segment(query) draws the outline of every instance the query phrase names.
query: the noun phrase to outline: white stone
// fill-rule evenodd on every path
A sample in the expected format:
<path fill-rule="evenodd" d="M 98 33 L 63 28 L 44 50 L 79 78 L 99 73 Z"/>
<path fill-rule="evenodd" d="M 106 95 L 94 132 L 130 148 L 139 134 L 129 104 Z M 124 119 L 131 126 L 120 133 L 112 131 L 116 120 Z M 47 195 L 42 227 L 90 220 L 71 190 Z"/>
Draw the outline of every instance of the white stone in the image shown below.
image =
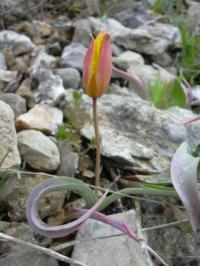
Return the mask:
<path fill-rule="evenodd" d="M 4 30 L 0 32 L 0 50 L 6 48 L 12 48 L 15 55 L 19 55 L 27 53 L 32 51 L 35 47 L 30 38 L 22 34 L 19 34 L 13 31 L 9 30 Z"/>
<path fill-rule="evenodd" d="M 60 163 L 60 155 L 57 147 L 55 143 L 49 138 L 42 133 L 38 131 L 34 130 L 25 130 L 18 133 L 18 143 L 20 154 L 31 167 L 35 169 L 49 172 L 54 171 L 57 169 Z"/>
<path fill-rule="evenodd" d="M 6 58 L 5 57 L 4 53 L 0 51 L 0 70 L 7 70 Z"/>
<path fill-rule="evenodd" d="M 144 251 L 140 244 L 134 240 L 127 236 L 123 235 L 117 235 L 122 233 L 118 230 L 104 223 L 92 220 L 87 220 L 80 228 L 78 233 L 76 239 L 81 241 L 83 243 L 76 244 L 73 251 L 72 258 L 82 262 L 89 266 L 123 266 L 147 266 L 146 258 L 143 253 Z M 110 216 L 125 223 L 134 230 L 136 229 L 135 220 L 135 212 L 133 210 L 126 212 L 117 214 Z"/>
<path fill-rule="evenodd" d="M 54 72 L 62 78 L 64 87 L 66 88 L 70 88 L 77 89 L 79 87 L 81 80 L 80 74 L 79 71 L 73 68 L 58 68 L 60 69 L 55 69 L 55 71 Z"/>
<path fill-rule="evenodd" d="M 60 59 L 60 67 L 63 68 L 68 67 L 75 68 L 79 70 L 82 70 L 84 57 L 87 51 L 86 47 L 79 43 L 75 43 L 75 42 L 68 45 L 64 48 L 64 49 Z"/>
<path fill-rule="evenodd" d="M 126 51 L 118 56 L 113 58 L 113 63 L 118 67 L 122 69 L 126 70 L 132 66 L 136 66 L 137 67 L 139 65 L 144 64 L 144 58 L 139 54 L 135 52 L 131 51 Z"/>
<path fill-rule="evenodd" d="M 15 79 L 16 79 L 17 75 L 17 71 L 4 70 L 0 70 L 0 81 L 6 82 L 7 83 Z"/>
<path fill-rule="evenodd" d="M 63 122 L 63 115 L 62 111 L 57 108 L 44 105 L 37 105 L 30 109 L 28 113 L 23 114 L 17 117 L 16 122 L 16 126 L 17 130 L 34 129 L 41 131 L 48 134 L 52 133 L 57 127 L 57 126 Z"/>
<path fill-rule="evenodd" d="M 180 47 L 181 45 L 181 36 L 178 28 L 170 24 L 156 23 L 147 24 L 139 27 L 135 29 L 124 27 L 121 23 L 114 19 L 106 19 L 104 23 L 101 19 L 93 18 L 89 18 L 90 23 L 94 33 L 104 30 L 108 31 L 111 35 L 113 42 L 127 50 L 133 50 L 137 52 L 152 55 L 162 54 L 164 52 L 171 46 Z"/>
<path fill-rule="evenodd" d="M 8 168 L 20 165 L 21 161 L 19 153 L 17 146 L 17 135 L 15 130 L 14 119 L 14 114 L 10 106 L 2 101 L 0 101 L 0 144 L 1 142 L 0 149 L 0 156 L 1 156 L 0 160 L 2 160 L 4 156 L 8 153 L 8 154 L 2 164 L 3 165 L 0 165 L 1 169 L 6 168 Z"/>
<path fill-rule="evenodd" d="M 109 18 L 104 21 L 98 18 L 90 17 L 89 20 L 91 27 L 94 33 L 96 34 L 100 31 L 104 30 L 109 32 L 110 33 L 113 40 L 114 41 L 119 36 L 127 36 L 128 34 L 132 32 L 132 29 L 126 27 L 121 24 L 121 23 L 114 19 L 110 18 Z"/>
<path fill-rule="evenodd" d="M 38 55 L 37 55 L 31 68 L 31 71 L 32 75 L 35 75 L 35 71 L 36 73 L 39 66 L 40 66 L 41 62 L 44 62 L 49 68 L 53 67 L 52 68 L 56 66 L 57 62 L 57 58 L 51 55 L 49 55 L 43 51 L 41 53 L 40 51 Z"/>
<path fill-rule="evenodd" d="M 32 73 L 32 77 L 38 81 L 39 85 L 35 88 L 34 93 L 34 98 L 36 103 L 48 104 L 49 105 L 55 106 L 59 104 L 62 99 L 65 95 L 65 89 L 63 85 L 63 82 L 60 76 L 56 75 L 54 75 L 52 71 L 44 61 L 41 61 L 39 65 L 36 67 Z"/>
<path fill-rule="evenodd" d="M 178 28 L 172 25 L 159 23 L 154 23 L 152 24 L 148 24 L 137 28 L 133 30 L 129 29 L 129 32 L 126 31 L 123 35 L 118 34 L 115 38 L 115 42 L 119 45 L 126 49 L 134 50 L 138 52 L 150 55 L 154 55 L 161 54 L 167 50 L 171 46 L 177 47 L 181 47 L 181 36 Z"/>
<path fill-rule="evenodd" d="M 155 69 L 153 66 L 149 65 L 132 65 L 128 70 L 129 73 L 133 73 L 139 77 L 142 80 L 144 84 L 148 85 L 149 84 L 154 85 L 159 80 L 162 82 L 170 83 L 172 81 L 176 78 L 175 76 L 164 69 L 163 68 Z"/>

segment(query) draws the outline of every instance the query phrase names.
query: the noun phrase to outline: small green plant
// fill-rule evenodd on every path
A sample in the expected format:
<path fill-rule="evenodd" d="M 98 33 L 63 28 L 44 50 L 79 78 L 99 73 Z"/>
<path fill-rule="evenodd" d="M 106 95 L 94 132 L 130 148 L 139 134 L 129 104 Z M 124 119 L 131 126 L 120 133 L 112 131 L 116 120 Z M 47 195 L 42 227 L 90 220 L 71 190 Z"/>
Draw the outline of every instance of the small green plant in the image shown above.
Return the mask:
<path fill-rule="evenodd" d="M 81 9 L 81 4 L 79 2 L 72 0 L 74 1 L 70 1 L 70 2 L 67 6 L 68 11 L 71 13 L 76 14 L 76 13 L 80 13 Z"/>
<path fill-rule="evenodd" d="M 198 145 L 195 150 L 192 154 L 193 157 L 200 157 L 200 145 Z"/>
<path fill-rule="evenodd" d="M 200 60 L 199 62 L 200 54 L 200 36 L 197 35 L 193 28 L 189 27 L 191 26 L 186 23 L 187 20 L 185 14 L 185 9 L 188 4 L 181 0 L 174 0 L 170 1 L 166 0 L 157 0 L 154 5 L 153 9 L 157 12 L 161 13 L 166 16 L 170 23 L 171 23 L 178 27 L 181 34 L 182 46 L 181 50 L 177 52 L 178 58 L 177 63 L 177 67 L 183 71 L 184 77 L 188 80 L 190 84 L 194 84 L 196 79 L 198 79 L 200 75 Z"/>
<path fill-rule="evenodd" d="M 81 107 L 81 105 L 82 93 L 78 91 L 74 91 L 73 94 L 73 101 L 72 106 L 69 107 L 65 116 L 66 120 L 66 122 L 62 124 L 58 125 L 55 135 L 56 139 L 70 142 L 79 152 L 80 150 L 80 133 L 79 135 L 80 128 L 82 124 L 80 120 L 80 116 L 81 118 L 83 114 Z"/>
<path fill-rule="evenodd" d="M 79 144 L 80 139 L 79 135 L 77 133 L 70 124 L 66 123 L 63 123 L 57 127 L 57 130 L 55 134 L 55 138 L 58 140 L 66 141 L 72 143 L 74 147 L 78 148 L 79 151 L 80 147 L 80 142 Z"/>
<path fill-rule="evenodd" d="M 194 79 L 198 77 L 200 74 L 200 59 L 199 61 L 200 55 L 200 36 L 198 36 L 183 22 L 179 24 L 179 29 L 181 34 L 182 42 L 182 51 L 180 52 L 179 61 L 179 67 L 182 68 L 185 77 L 190 80 L 190 83 L 194 83 Z"/>
<path fill-rule="evenodd" d="M 158 78 L 155 84 L 151 85 L 152 84 L 147 85 L 150 95 L 151 99 L 153 103 L 157 108 L 164 109 L 168 108 L 172 106 L 186 107 L 186 97 L 185 93 L 182 88 L 181 84 L 181 80 L 178 76 L 175 80 L 169 83 L 163 82 Z"/>
<path fill-rule="evenodd" d="M 87 115 L 81 107 L 82 95 L 83 94 L 79 91 L 74 91 L 72 95 L 73 95 L 73 101 L 72 106 L 69 107 L 65 115 L 66 122 L 62 124 L 58 125 L 58 126 L 55 133 L 55 138 L 58 140 L 66 141 L 72 144 L 76 151 L 79 153 L 81 152 L 81 144 L 80 129 L 85 122 L 85 121 L 88 117 Z M 87 150 L 90 149 L 94 149 L 96 144 L 95 143 L 95 139 L 91 139 Z"/>
<path fill-rule="evenodd" d="M 67 124 L 77 132 L 79 133 L 81 127 L 84 123 L 85 121 L 84 116 L 86 116 L 86 115 L 82 108 L 81 109 L 82 93 L 78 91 L 74 91 L 73 94 L 73 101 L 72 106 L 70 106 L 67 110 L 66 115 L 65 113 L 65 117 L 67 120 Z"/>
<path fill-rule="evenodd" d="M 153 8 L 155 12 L 162 13 L 166 10 L 166 0 L 157 0 L 154 5 Z"/>
<path fill-rule="evenodd" d="M 182 14 L 187 6 L 187 5 L 188 4 L 181 0 L 170 0 L 172 1 L 166 0 L 157 0 L 153 6 L 153 10 L 156 12 L 161 13 L 167 16 L 169 16 L 169 18 L 174 17 L 178 14 Z"/>

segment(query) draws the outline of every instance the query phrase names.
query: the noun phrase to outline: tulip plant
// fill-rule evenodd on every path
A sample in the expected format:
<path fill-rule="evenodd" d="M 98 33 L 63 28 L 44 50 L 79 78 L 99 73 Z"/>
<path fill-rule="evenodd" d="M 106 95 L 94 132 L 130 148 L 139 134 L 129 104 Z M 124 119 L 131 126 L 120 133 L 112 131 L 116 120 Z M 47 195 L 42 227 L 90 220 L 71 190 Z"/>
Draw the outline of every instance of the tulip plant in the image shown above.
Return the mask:
<path fill-rule="evenodd" d="M 102 96 L 108 87 L 111 78 L 112 70 L 112 54 L 110 37 L 107 32 L 100 32 L 96 38 L 92 38 L 90 45 L 85 57 L 83 67 L 83 82 L 85 90 L 88 96 L 92 97 L 93 107 L 93 117 L 95 133 L 96 145 L 96 159 L 95 180 L 95 185 L 100 188 L 100 148 L 99 133 L 97 111 L 97 99 Z"/>
<path fill-rule="evenodd" d="M 122 189 L 116 194 L 107 195 L 109 188 L 99 200 L 97 194 L 93 192 L 89 186 L 82 181 L 75 178 L 65 177 L 52 177 L 35 188 L 29 196 L 27 202 L 26 215 L 29 223 L 39 234 L 49 237 L 56 238 L 68 235 L 77 230 L 81 224 L 89 218 L 103 222 L 116 228 L 136 241 L 140 241 L 140 238 L 124 223 L 116 219 L 97 212 L 102 210 L 108 206 L 117 199 L 123 196 L 131 194 L 140 194 L 146 191 L 147 194 L 152 194 L 156 191 L 157 194 L 174 195 L 174 191 L 169 191 L 160 187 L 157 188 L 142 184 L 142 187 L 135 187 Z M 83 82 L 86 93 L 92 98 L 93 106 L 93 118 L 96 143 L 96 167 L 95 171 L 96 177 L 95 182 L 96 188 L 100 187 L 100 147 L 98 123 L 97 110 L 97 101 L 105 92 L 108 87 L 110 81 L 113 68 L 112 63 L 112 56 L 110 35 L 106 32 L 103 31 L 98 34 L 96 38 L 92 38 L 84 60 L 83 69 Z M 66 224 L 55 226 L 50 226 L 43 222 L 40 218 L 38 210 L 38 202 L 46 193 L 61 189 L 66 189 L 80 195 L 85 201 L 87 209 L 72 209 L 68 210 L 67 216 L 75 220 Z M 130 78 L 128 74 L 121 73 L 124 77 L 128 78 L 140 88 L 144 93 L 144 89 L 139 80 L 134 77 Z M 146 245 L 147 250 L 160 261 L 163 265 L 167 265 L 156 252 Z M 114 71 L 120 73 L 115 67 Z"/>

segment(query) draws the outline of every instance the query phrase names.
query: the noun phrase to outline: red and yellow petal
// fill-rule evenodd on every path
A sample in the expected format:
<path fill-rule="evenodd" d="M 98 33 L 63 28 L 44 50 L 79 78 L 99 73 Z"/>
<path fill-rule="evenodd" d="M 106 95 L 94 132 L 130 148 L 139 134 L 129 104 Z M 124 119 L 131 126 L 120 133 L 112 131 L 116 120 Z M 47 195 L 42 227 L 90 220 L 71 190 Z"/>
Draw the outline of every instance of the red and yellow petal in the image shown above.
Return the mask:
<path fill-rule="evenodd" d="M 107 32 L 100 32 L 96 38 L 91 41 L 90 45 L 85 57 L 83 67 L 83 80 L 85 89 L 87 94 L 91 97 L 96 98 L 100 97 L 104 93 L 108 86 L 110 81 L 112 69 L 112 55 L 110 37 Z"/>

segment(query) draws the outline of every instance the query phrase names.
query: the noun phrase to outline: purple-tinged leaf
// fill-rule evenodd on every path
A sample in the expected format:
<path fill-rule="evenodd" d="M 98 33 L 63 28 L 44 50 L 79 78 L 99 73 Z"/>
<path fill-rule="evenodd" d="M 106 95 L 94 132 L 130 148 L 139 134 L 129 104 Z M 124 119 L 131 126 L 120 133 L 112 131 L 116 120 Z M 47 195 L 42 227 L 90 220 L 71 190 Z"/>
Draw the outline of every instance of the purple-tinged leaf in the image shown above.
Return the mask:
<path fill-rule="evenodd" d="M 111 225 L 136 240 L 139 240 L 135 234 L 123 223 L 115 219 L 94 211 L 101 205 L 101 204 L 105 198 L 109 190 L 107 190 L 101 198 L 89 209 L 74 209 L 70 210 L 69 215 L 70 213 L 72 218 L 79 218 L 74 221 L 67 224 L 56 226 L 49 226 L 40 219 L 37 206 L 38 202 L 42 196 L 51 191 L 58 189 L 76 189 L 80 193 L 81 189 L 79 186 L 85 185 L 80 183 L 71 178 L 66 179 L 62 178 L 53 178 L 51 179 L 44 182 L 33 190 L 28 199 L 27 204 L 26 215 L 27 213 L 27 219 L 29 223 L 36 231 L 42 235 L 53 238 L 62 237 L 70 234 L 78 229 L 81 224 L 89 218 L 92 218 Z M 88 195 L 90 191 L 84 188 Z M 84 197 L 86 197 L 85 192 Z"/>
<path fill-rule="evenodd" d="M 116 219 L 102 214 L 95 210 L 101 205 L 105 198 L 109 190 L 107 190 L 102 197 L 95 202 L 95 198 L 92 192 L 87 185 L 83 183 L 83 182 L 73 178 L 64 178 L 60 177 L 58 178 L 53 178 L 45 181 L 40 185 L 35 188 L 29 196 L 27 203 L 26 213 L 28 222 L 36 231 L 42 235 L 53 238 L 62 237 L 66 236 L 77 230 L 81 224 L 90 218 L 103 222 L 112 226 L 116 228 L 136 241 L 140 240 L 134 232 L 124 223 Z M 39 199 L 47 193 L 59 189 L 69 189 L 74 191 L 81 195 L 85 200 L 87 205 L 90 206 L 94 204 L 90 209 L 72 209 L 68 211 L 69 217 L 76 220 L 63 225 L 55 226 L 50 226 L 45 223 L 40 219 L 37 206 Z M 164 265 L 168 266 L 156 252 L 146 245 L 147 250 L 159 261 Z"/>
<path fill-rule="evenodd" d="M 136 241 L 140 241 L 141 240 L 129 227 L 129 226 L 115 218 L 108 216 L 105 215 L 95 211 L 92 214 L 89 218 L 102 222 L 108 224 L 124 233 L 124 234 L 128 236 Z M 68 213 L 71 217 L 76 218 L 83 215 L 83 214 L 87 212 L 87 210 L 85 209 L 75 209 L 76 208 L 68 210 Z M 161 263 L 166 266 L 170 266 L 149 246 L 147 244 L 146 247 L 149 253 L 153 256 Z"/>
<path fill-rule="evenodd" d="M 143 83 L 136 74 L 131 73 L 131 74 L 127 72 L 117 68 L 114 65 L 112 69 L 112 70 L 119 75 L 124 78 L 131 82 L 138 93 L 140 94 L 142 93 L 146 100 L 151 101 L 150 97 Z"/>
<path fill-rule="evenodd" d="M 181 78 L 182 80 L 180 84 L 182 88 L 185 93 L 187 100 L 187 104 L 191 104 L 192 98 L 192 89 L 191 85 L 187 82 L 185 78 L 182 76 Z"/>
<path fill-rule="evenodd" d="M 86 199 L 89 203 L 94 201 L 93 200 L 89 189 L 90 188 L 86 189 L 86 185 L 82 182 L 81 183 L 76 181 L 72 178 L 64 179 L 66 178 L 53 178 L 44 182 L 40 185 L 35 188 L 29 196 L 27 202 L 26 215 L 29 223 L 36 231 L 42 235 L 49 237 L 54 238 L 62 237 L 68 235 L 77 230 L 82 223 L 87 220 L 100 205 L 108 193 L 108 189 L 101 198 L 97 200 L 97 202 L 89 209 L 78 219 L 67 224 L 56 226 L 49 226 L 40 219 L 38 211 L 38 203 L 41 197 L 47 193 L 54 190 L 63 189 L 70 189 L 76 191 L 80 194 L 84 195 L 84 199 Z"/>
<path fill-rule="evenodd" d="M 189 154 L 187 148 L 188 150 L 188 145 L 184 141 L 180 146 L 175 153 L 172 160 L 171 165 L 171 174 L 172 182 L 177 192 L 183 203 L 188 215 L 193 231 L 196 234 L 198 242 L 200 239 L 200 197 L 198 189 L 197 178 L 197 170 L 200 158 L 196 158 Z"/>
<path fill-rule="evenodd" d="M 124 233 L 126 235 L 127 235 L 133 239 L 137 241 L 139 241 L 140 240 L 134 232 L 124 223 L 115 218 L 108 216 L 105 215 L 95 211 L 95 212 L 91 213 L 93 214 L 88 218 L 92 219 L 108 224 Z M 87 209 L 83 209 L 73 208 L 68 211 L 69 214 L 72 214 L 73 218 L 75 217 L 79 217 L 83 215 L 88 211 Z"/>
<path fill-rule="evenodd" d="M 186 125 L 196 121 L 200 120 L 200 115 L 196 116 L 195 117 L 191 119 L 186 121 L 187 122 L 182 123 Z"/>

